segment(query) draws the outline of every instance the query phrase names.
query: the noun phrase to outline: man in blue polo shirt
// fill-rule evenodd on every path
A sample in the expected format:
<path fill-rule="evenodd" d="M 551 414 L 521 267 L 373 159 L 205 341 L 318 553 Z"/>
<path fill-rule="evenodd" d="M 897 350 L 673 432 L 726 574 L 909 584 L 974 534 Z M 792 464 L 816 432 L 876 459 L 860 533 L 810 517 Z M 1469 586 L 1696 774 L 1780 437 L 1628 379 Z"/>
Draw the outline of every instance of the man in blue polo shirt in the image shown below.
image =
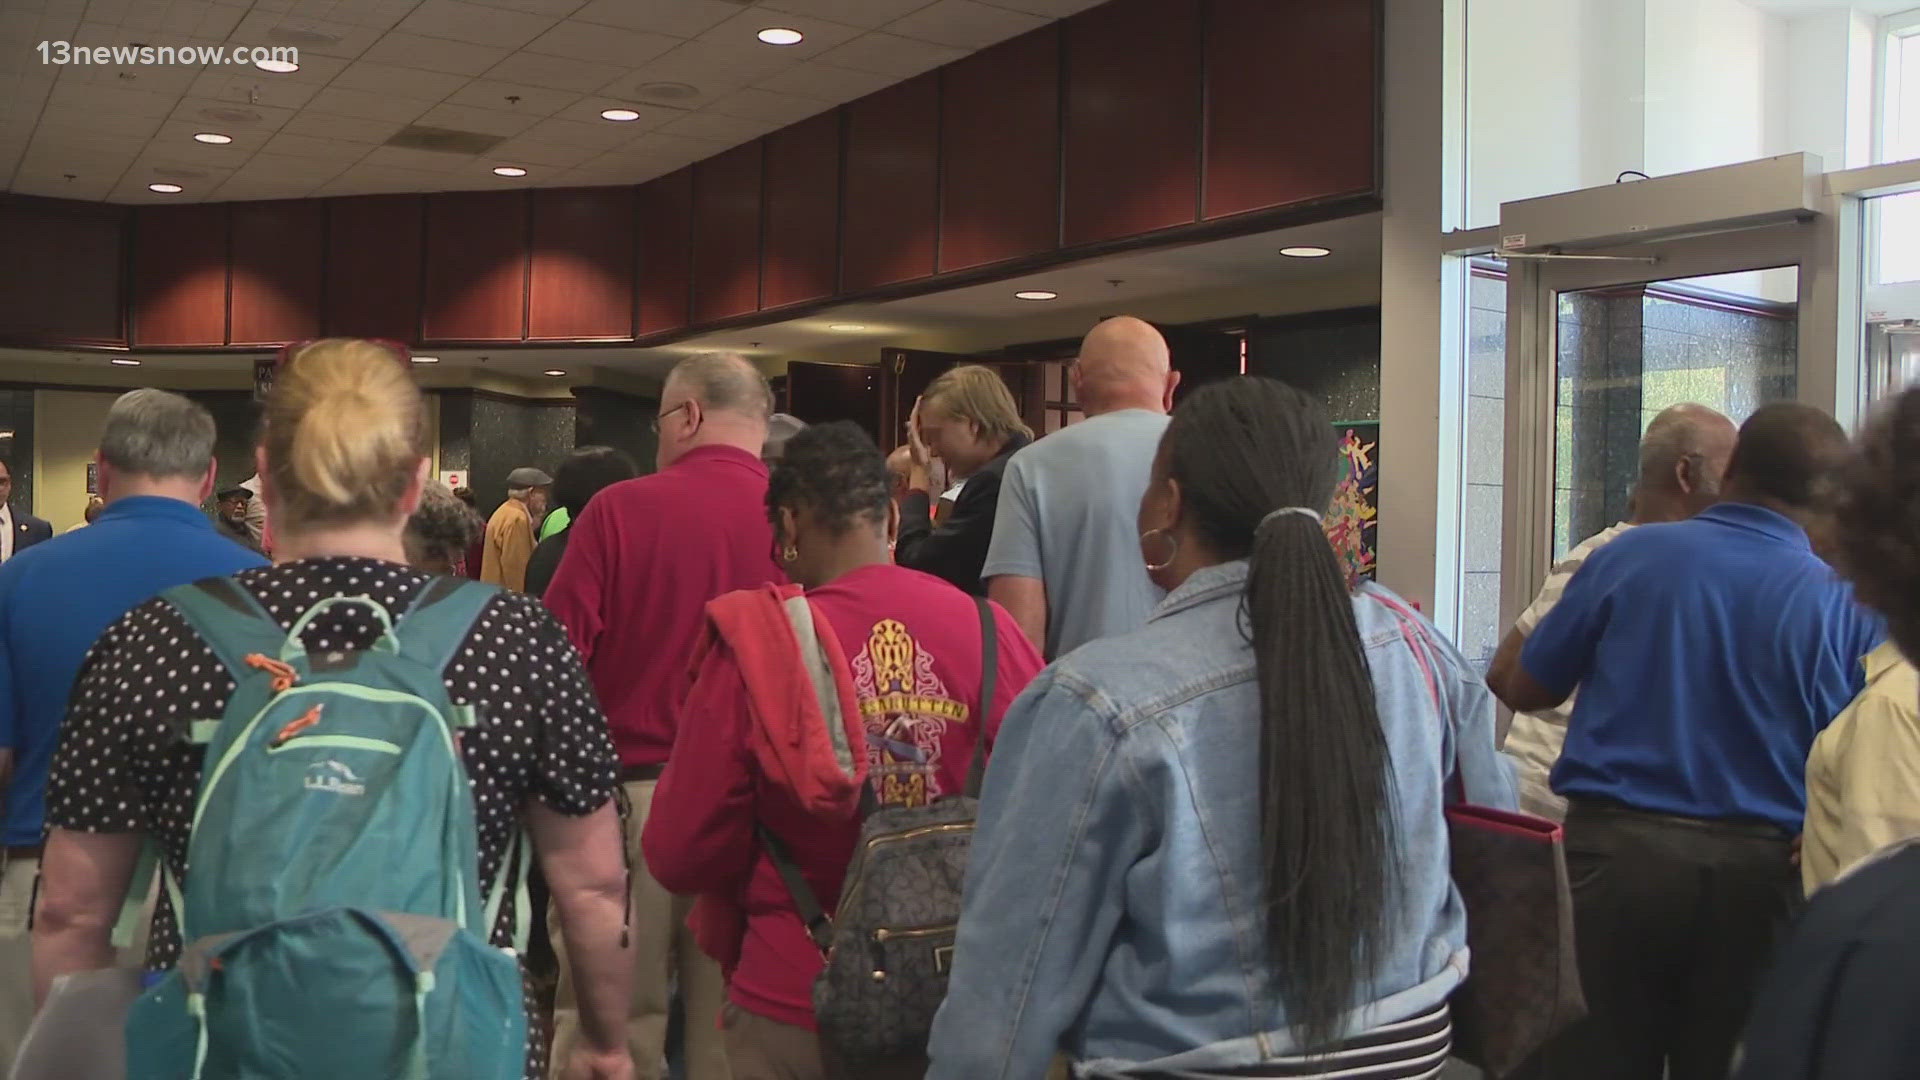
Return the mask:
<path fill-rule="evenodd" d="M 1757 980 L 1802 894 L 1791 851 L 1805 812 L 1804 769 L 1812 740 L 1862 688 L 1861 658 L 1880 642 L 1884 628 L 1810 547 L 1807 529 L 1848 450 L 1845 434 L 1829 416 L 1805 405 L 1782 403 L 1762 407 L 1743 426 L 1725 477 L 1724 501 L 1686 522 L 1641 526 L 1595 552 L 1569 582 L 1562 599 L 1528 638 L 1506 702 L 1518 711 L 1550 708 L 1580 690 L 1551 789 L 1570 801 L 1565 833 L 1582 979 L 1591 1016 L 1550 1049 L 1545 1074 L 1560 1080 L 1593 1078 L 1703 1080 L 1724 1077 Z"/>
<path fill-rule="evenodd" d="M 27 926 L 44 830 L 44 786 L 71 688 L 85 655 L 102 632 L 128 611 L 169 587 L 265 564 L 261 556 L 218 534 L 200 505 L 214 486 L 215 423 L 206 409 L 176 394 L 145 388 L 120 396 L 109 412 L 97 455 L 99 486 L 106 507 L 91 526 L 40 544 L 0 566 L 0 778 L 5 778 L 4 863 L 0 865 L 0 1063 L 10 1063 L 34 1013 Z"/>

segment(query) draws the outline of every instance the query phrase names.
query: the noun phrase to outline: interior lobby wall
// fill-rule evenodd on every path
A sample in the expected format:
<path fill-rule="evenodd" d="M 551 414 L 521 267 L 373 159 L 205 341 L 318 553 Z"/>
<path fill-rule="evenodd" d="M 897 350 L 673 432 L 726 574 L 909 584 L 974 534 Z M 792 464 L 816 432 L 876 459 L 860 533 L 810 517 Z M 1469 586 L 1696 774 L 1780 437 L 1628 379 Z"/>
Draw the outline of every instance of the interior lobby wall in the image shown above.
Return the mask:
<path fill-rule="evenodd" d="M 83 521 L 88 495 L 86 485 L 88 464 L 93 460 L 108 412 L 118 394 L 86 391 L 35 390 L 34 477 L 33 509 L 36 515 L 51 522 L 56 535 Z"/>
<path fill-rule="evenodd" d="M 537 467 L 551 475 L 575 444 L 575 404 L 573 399 L 519 399 L 475 390 L 448 390 L 439 394 L 440 433 L 438 441 L 441 470 L 466 469 L 481 515 L 488 516 L 505 500 L 507 475 L 514 469 L 525 466 Z"/>
<path fill-rule="evenodd" d="M 1335 422 L 1378 421 L 1380 404 L 1380 308 L 1374 306 L 1296 316 L 1255 327 L 1247 335 L 1247 373 L 1281 380 L 1320 398 Z"/>
<path fill-rule="evenodd" d="M 0 388 L 0 434 L 0 460 L 7 461 L 13 482 L 13 505 L 32 512 L 34 504 L 34 392 L 27 388 Z"/>

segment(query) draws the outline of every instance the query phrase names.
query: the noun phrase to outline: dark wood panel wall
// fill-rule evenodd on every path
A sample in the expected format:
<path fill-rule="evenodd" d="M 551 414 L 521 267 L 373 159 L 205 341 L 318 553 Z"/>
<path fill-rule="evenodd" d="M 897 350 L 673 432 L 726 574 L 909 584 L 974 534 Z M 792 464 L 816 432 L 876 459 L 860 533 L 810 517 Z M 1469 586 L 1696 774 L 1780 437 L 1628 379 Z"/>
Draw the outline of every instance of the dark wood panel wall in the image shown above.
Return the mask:
<path fill-rule="evenodd" d="M 259 203 L 112 207 L 0 196 L 0 343 L 196 348 L 265 347 L 322 333 L 388 337 L 420 344 L 659 340 L 712 324 L 741 323 L 838 299 L 902 295 L 1039 269 L 1093 251 L 1250 231 L 1378 206 L 1379 0 L 1114 0 L 637 187 L 469 192 Z"/>

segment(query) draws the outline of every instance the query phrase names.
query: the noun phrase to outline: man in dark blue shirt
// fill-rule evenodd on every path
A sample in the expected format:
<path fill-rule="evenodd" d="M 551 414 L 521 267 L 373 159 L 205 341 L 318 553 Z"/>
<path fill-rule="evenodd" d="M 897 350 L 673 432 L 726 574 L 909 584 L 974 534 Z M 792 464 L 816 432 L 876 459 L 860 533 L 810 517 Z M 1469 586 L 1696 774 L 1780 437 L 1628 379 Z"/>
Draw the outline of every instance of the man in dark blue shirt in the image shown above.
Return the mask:
<path fill-rule="evenodd" d="M 98 455 L 99 488 L 107 506 L 91 526 L 40 544 L 0 566 L 0 776 L 5 776 L 4 864 L 0 864 L 0 1061 L 10 1062 L 33 1016 L 28 920 L 43 833 L 45 783 L 71 687 L 87 651 L 106 628 L 134 607 L 170 587 L 265 564 L 261 556 L 219 535 L 199 506 L 213 488 L 215 424 L 206 409 L 176 394 L 148 389 L 124 394 L 110 409 Z"/>
<path fill-rule="evenodd" d="M 1725 501 L 1686 522 L 1638 527 L 1593 554 L 1527 641 L 1506 702 L 1518 711 L 1552 707 L 1580 689 L 1551 789 L 1570 800 L 1565 835 L 1582 978 L 1591 1016 L 1549 1050 L 1546 1075 L 1561 1078 L 1724 1078 L 1756 981 L 1801 897 L 1791 851 L 1805 812 L 1804 770 L 1813 739 L 1863 686 L 1861 660 L 1885 635 L 1879 619 L 1856 604 L 1850 588 L 1813 552 L 1808 537 L 1827 487 L 1848 453 L 1846 435 L 1829 416 L 1805 405 L 1782 403 L 1762 407 L 1743 426 L 1725 479 Z"/>

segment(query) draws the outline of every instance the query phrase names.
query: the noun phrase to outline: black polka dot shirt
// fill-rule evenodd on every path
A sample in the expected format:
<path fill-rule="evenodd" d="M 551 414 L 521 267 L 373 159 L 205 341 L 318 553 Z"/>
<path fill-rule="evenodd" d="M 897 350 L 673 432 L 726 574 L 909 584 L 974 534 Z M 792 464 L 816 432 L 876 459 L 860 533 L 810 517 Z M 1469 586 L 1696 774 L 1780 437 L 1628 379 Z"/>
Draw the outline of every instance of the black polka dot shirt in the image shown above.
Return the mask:
<path fill-rule="evenodd" d="M 219 718 L 235 685 L 222 663 L 172 607 L 157 599 L 132 610 L 100 638 L 82 668 L 48 782 L 48 825 L 88 833 L 142 833 L 161 841 L 169 869 L 185 882 L 188 839 L 205 747 L 187 744 L 180 735 L 188 721 Z M 461 751 L 476 797 L 482 896 L 491 887 L 529 797 L 569 816 L 591 814 L 614 796 L 619 771 L 605 720 L 577 655 L 559 624 L 534 600 L 509 592 L 489 603 L 445 671 L 445 683 L 455 704 L 478 706 L 481 724 L 461 733 Z M 406 567 L 369 559 L 333 557 L 244 572 L 235 577 L 287 629 L 316 602 L 332 596 L 369 595 L 399 617 L 431 577 Z M 302 633 L 306 646 L 315 652 L 370 648 L 382 630 L 372 613 L 360 605 L 339 605 L 321 614 Z M 179 932 L 164 894 L 155 913 L 146 963 L 155 970 L 172 967 L 180 951 Z M 514 914 L 511 892 L 491 935 L 494 945 L 511 946 Z"/>

